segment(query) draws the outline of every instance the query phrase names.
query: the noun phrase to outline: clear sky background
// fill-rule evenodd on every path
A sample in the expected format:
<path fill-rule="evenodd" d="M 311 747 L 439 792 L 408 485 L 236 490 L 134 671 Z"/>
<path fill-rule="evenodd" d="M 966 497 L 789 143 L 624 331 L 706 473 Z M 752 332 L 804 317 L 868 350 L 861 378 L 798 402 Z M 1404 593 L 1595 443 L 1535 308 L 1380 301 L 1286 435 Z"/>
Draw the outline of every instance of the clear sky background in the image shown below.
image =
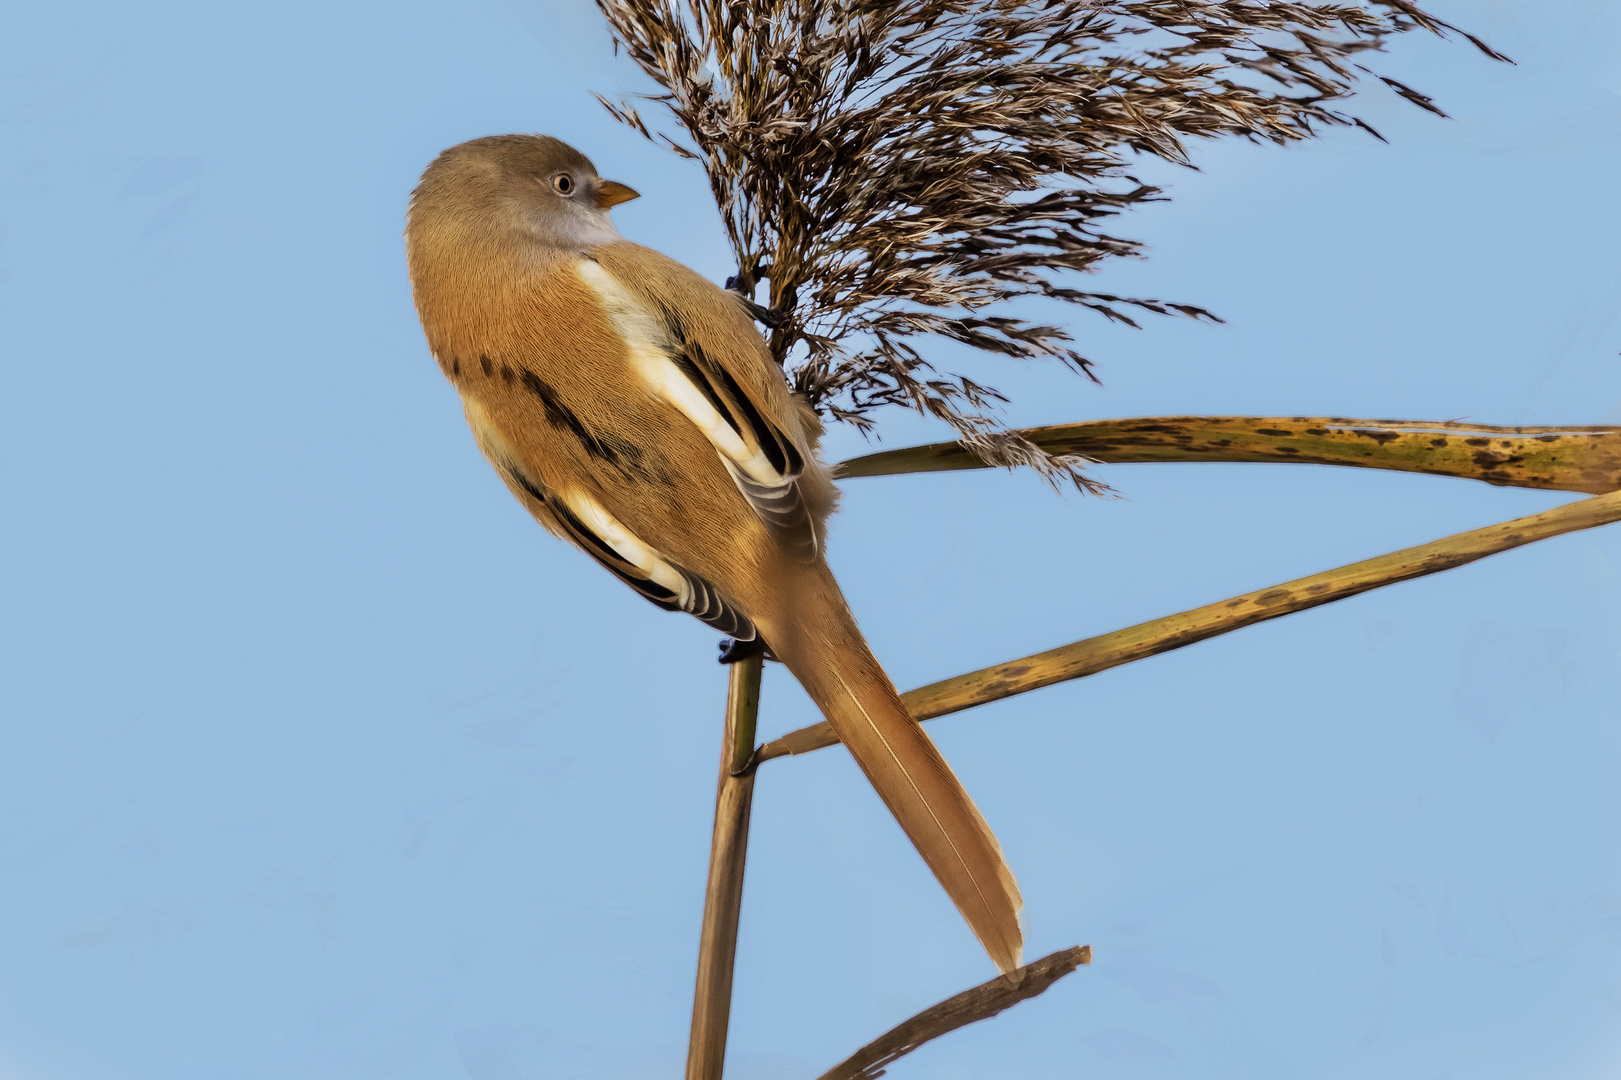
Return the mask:
<path fill-rule="evenodd" d="M 733 268 L 700 172 L 612 123 L 588 93 L 640 89 L 585 0 L 101 4 L 7 3 L 0 56 L 0 1080 L 524 1080 L 676 1077 L 684 1055 L 724 688 L 710 630 L 656 610 L 532 524 L 480 458 L 415 323 L 402 258 L 403 209 L 417 174 L 442 147 L 483 134 L 540 130 L 568 139 L 645 197 L 614 212 L 622 232 L 722 280 Z M 1030 956 L 1088 941 L 1097 961 L 1037 1000 L 914 1054 L 894 1077 L 1605 1079 L 1621 1073 L 1621 528 L 1564 537 L 930 725 L 1002 839 L 1023 884 Z M 1136 333 L 1066 312 L 1107 384 L 1102 390 L 1049 366 L 1001 370 L 941 352 L 1013 393 L 1018 424 L 1171 413 L 1312 414 L 1555 424 L 1621 423 L 1621 8 L 1609 0 L 1433 0 L 1432 10 L 1486 36 L 1517 68 L 1414 34 L 1379 64 L 1455 114 L 1443 122 L 1374 88 L 1360 106 L 1391 144 L 1348 131 L 1293 149 L 1209 144 L 1198 172 L 1150 168 L 1175 194 L 1119 226 L 1151 243 L 1149 261 L 1105 267 L 1095 285 L 1210 306 L 1227 326 L 1155 321 Z M 1571 499 L 1441 478 L 1303 466 L 1135 465 L 1099 469 L 1124 500 L 1055 497 L 1035 478 L 996 471 L 849 481 L 831 558 L 876 649 L 903 688 Z M 982 953 L 841 750 L 761 770 L 741 941 L 730 1077 L 810 1078 L 902 1017 L 993 974 Z M 765 735 L 815 719 L 780 668 L 765 686 Z M 885 446 L 947 437 L 939 428 L 896 414 Z M 834 433 L 831 458 L 864 452 L 858 435 Z"/>

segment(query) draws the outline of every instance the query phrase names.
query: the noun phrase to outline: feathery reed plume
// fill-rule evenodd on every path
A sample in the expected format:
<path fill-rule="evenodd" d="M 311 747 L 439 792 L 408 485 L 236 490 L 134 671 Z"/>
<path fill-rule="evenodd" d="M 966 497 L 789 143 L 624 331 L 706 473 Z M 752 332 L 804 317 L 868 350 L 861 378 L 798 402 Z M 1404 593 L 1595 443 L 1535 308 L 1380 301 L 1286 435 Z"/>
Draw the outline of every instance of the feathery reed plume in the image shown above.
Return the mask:
<path fill-rule="evenodd" d="M 1010 358 L 1053 358 L 1095 379 L 1068 331 L 992 310 L 1000 302 L 1032 295 L 1070 302 L 1131 326 L 1137 312 L 1215 319 L 1199 306 L 1080 289 L 1073 275 L 1113 256 L 1139 256 L 1140 243 L 1104 231 L 1108 218 L 1164 194 L 1125 172 L 1132 152 L 1189 166 L 1188 140 L 1231 136 L 1280 144 L 1312 137 L 1329 126 L 1369 126 L 1336 106 L 1370 70 L 1355 60 L 1409 30 L 1462 33 L 1403 0 L 1346 4 L 1187 0 L 597 0 L 618 43 L 663 92 L 648 96 L 666 105 L 686 134 L 678 139 L 651 128 L 630 104 L 602 101 L 621 122 L 704 166 L 738 261 L 735 287 L 752 301 L 761 281 L 770 281 L 769 300 L 756 310 L 794 384 L 827 416 L 871 430 L 874 409 L 898 403 L 948 422 L 965 445 L 991 465 L 1028 465 L 1096 491 L 1076 455 L 1051 454 L 1000 424 L 992 415 L 1005 398 L 990 386 L 937 369 L 914 342 L 929 334 Z M 1409 101 L 1443 116 L 1431 99 L 1393 79 L 1379 79 Z M 1484 54 L 1507 59 L 1466 33 Z"/>

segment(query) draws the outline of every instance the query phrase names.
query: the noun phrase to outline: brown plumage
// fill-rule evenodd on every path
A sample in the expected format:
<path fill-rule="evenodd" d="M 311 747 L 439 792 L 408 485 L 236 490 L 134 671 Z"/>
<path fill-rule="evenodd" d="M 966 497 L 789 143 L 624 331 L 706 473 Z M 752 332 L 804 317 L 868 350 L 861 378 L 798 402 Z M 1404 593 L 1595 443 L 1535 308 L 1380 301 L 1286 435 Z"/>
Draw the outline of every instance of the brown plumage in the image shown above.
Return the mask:
<path fill-rule="evenodd" d="M 821 427 L 813 412 L 793 396 L 740 299 L 663 255 L 618 238 L 607 209 L 636 193 L 599 177 L 586 157 L 554 138 L 500 135 L 455 146 L 431 163 L 412 199 L 406 244 L 415 300 L 432 352 L 461 395 L 474 437 L 514 494 L 547 529 L 575 544 L 658 606 L 690 613 L 741 640 L 762 636 L 816 701 L 992 957 L 1004 972 L 1020 964 L 1019 892 L 994 836 L 943 758 L 911 716 L 866 644 L 820 552 L 837 493 L 816 451 Z"/>

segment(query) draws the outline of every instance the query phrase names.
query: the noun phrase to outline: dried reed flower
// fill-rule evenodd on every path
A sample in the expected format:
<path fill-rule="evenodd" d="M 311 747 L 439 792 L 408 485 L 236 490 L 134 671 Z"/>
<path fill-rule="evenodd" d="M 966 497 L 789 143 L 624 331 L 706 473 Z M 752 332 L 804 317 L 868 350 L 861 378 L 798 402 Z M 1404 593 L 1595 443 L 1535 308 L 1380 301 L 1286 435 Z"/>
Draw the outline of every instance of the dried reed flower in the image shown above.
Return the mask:
<path fill-rule="evenodd" d="M 630 104 L 602 101 L 618 120 L 704 166 L 739 264 L 732 286 L 752 300 L 762 279 L 770 282 L 768 305 L 755 308 L 791 381 L 826 416 L 870 430 L 878 407 L 899 403 L 944 420 L 989 464 L 1027 465 L 1095 492 L 1077 457 L 1048 454 L 994 419 L 1002 394 L 965 376 L 942 372 L 918 350 L 917 337 L 930 334 L 1010 358 L 1052 358 L 1096 379 L 1065 329 L 995 312 L 995 304 L 1024 296 L 1054 297 L 1135 327 L 1134 311 L 1216 319 L 1198 306 L 1084 290 L 1073 276 L 1112 256 L 1140 256 L 1140 243 L 1103 231 L 1107 218 L 1164 194 L 1125 172 L 1132 153 L 1189 166 L 1188 139 L 1232 136 L 1281 144 L 1309 138 L 1332 126 L 1368 124 L 1335 107 L 1370 70 L 1353 59 L 1412 29 L 1462 33 L 1404 0 L 1343 4 L 1176 0 L 596 0 L 618 43 L 655 83 L 685 139 L 654 131 Z M 1388 77 L 1380 80 L 1415 105 L 1443 116 L 1431 99 Z M 1507 59 L 1465 33 L 1483 53 Z"/>

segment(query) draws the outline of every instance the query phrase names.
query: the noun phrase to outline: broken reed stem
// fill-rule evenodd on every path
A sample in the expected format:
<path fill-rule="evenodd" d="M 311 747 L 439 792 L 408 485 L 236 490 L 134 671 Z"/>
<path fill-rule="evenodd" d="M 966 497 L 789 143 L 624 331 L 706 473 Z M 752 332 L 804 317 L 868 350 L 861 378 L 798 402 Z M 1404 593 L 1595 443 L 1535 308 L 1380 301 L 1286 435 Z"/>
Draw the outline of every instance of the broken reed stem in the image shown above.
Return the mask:
<path fill-rule="evenodd" d="M 742 896 L 754 776 L 753 752 L 761 682 L 763 656 L 754 655 L 731 664 L 717 799 L 698 960 L 686 1080 L 720 1080 L 723 1071 Z"/>
<path fill-rule="evenodd" d="M 890 1063 L 930 1041 L 972 1023 L 993 1017 L 1012 1006 L 1042 993 L 1062 977 L 1091 962 L 1091 947 L 1082 945 L 1055 952 L 1006 975 L 1002 975 L 926 1009 L 882 1035 L 821 1076 L 818 1080 L 870 1080 L 881 1075 Z"/>
<path fill-rule="evenodd" d="M 1621 492 L 1614 492 L 1409 548 L 1015 660 L 912 690 L 902 696 L 915 718 L 922 721 L 1061 682 L 1079 678 L 1245 627 L 1405 580 L 1439 572 L 1536 541 L 1621 520 Z M 825 722 L 794 731 L 759 748 L 756 761 L 816 750 L 838 742 Z"/>
<path fill-rule="evenodd" d="M 1216 462 L 1297 462 L 1386 469 L 1470 478 L 1497 485 L 1566 490 L 1597 494 L 1621 489 L 1621 427 L 1504 427 L 1461 423 L 1321 417 L 1229 417 L 1175 416 L 1107 420 L 1025 429 L 1015 432 L 1052 456 L 1074 455 L 1102 463 L 1211 461 Z M 977 455 L 957 441 L 894 450 L 857 457 L 836 467 L 840 478 L 990 467 Z"/>

